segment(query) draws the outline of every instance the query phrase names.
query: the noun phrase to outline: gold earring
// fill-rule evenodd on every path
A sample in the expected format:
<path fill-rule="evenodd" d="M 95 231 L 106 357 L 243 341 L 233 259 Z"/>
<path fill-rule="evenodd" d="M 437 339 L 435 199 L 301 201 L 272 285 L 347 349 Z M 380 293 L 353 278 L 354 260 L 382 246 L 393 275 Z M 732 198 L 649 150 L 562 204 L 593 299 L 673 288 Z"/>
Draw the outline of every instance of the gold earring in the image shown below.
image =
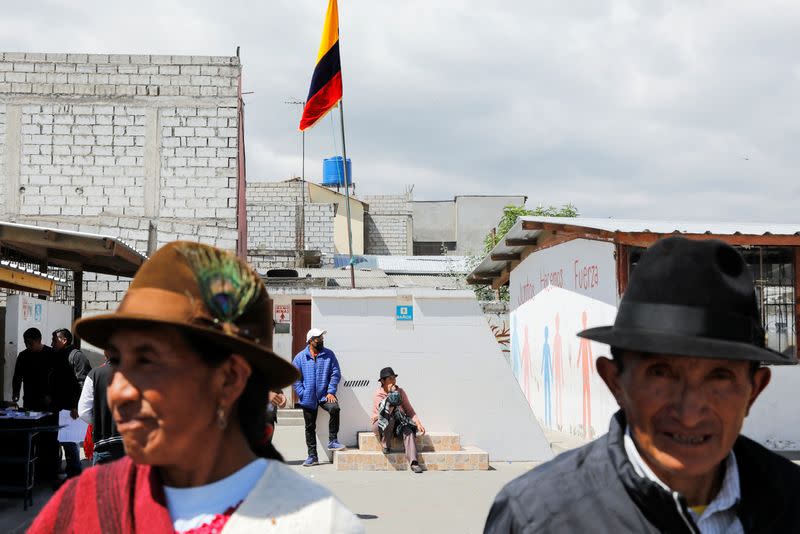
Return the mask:
<path fill-rule="evenodd" d="M 228 423 L 224 408 L 220 405 L 218 408 L 216 413 L 217 417 L 217 423 L 220 429 L 225 429 Z"/>

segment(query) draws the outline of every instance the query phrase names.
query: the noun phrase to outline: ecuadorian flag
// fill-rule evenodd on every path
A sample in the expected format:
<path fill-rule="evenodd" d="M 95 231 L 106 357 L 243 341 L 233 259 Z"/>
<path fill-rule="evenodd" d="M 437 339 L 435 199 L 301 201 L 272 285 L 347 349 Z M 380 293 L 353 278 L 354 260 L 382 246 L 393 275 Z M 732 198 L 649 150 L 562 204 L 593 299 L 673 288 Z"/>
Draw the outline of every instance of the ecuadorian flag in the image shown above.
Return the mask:
<path fill-rule="evenodd" d="M 341 68 L 339 50 L 339 32 L 337 0 L 330 0 L 324 25 L 321 42 L 309 92 L 299 127 L 300 131 L 304 131 L 314 125 L 330 111 L 342 97 L 342 91 Z"/>

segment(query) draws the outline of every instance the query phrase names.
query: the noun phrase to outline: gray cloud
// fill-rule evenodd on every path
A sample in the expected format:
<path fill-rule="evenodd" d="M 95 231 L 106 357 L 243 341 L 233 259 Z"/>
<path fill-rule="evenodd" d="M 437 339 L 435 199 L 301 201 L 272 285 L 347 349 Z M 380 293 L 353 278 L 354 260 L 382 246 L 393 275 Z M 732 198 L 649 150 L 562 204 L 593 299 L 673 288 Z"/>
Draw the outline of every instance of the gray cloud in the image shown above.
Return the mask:
<path fill-rule="evenodd" d="M 800 196 L 800 107 L 796 101 L 800 90 L 800 5 L 789 0 L 753 2 L 590 0 L 567 2 L 460 2 L 340 0 L 341 36 L 348 151 L 360 193 L 393 193 L 413 183 L 416 198 L 433 199 L 468 193 L 524 193 L 532 204 L 575 203 L 585 216 L 800 221 L 796 205 Z M 280 180 L 300 172 L 299 107 L 283 104 L 286 99 L 306 97 L 327 2 L 306 0 L 262 2 L 161 1 L 145 0 L 125 5 L 100 1 L 8 3 L 0 24 L 4 50 L 207 54 L 228 55 L 241 45 L 247 106 L 248 177 L 252 180 Z M 319 180 L 322 159 L 336 153 L 339 126 L 328 118 L 307 134 L 307 176 Z"/>

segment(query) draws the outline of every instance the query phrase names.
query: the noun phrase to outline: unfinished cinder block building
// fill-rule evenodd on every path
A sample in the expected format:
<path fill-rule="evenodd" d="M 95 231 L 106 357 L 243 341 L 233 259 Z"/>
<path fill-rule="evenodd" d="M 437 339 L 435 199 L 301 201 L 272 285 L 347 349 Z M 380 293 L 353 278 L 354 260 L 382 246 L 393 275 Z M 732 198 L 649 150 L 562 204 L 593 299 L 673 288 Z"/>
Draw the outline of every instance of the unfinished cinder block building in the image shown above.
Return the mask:
<path fill-rule="evenodd" d="M 198 240 L 232 250 L 246 250 L 245 225 L 237 224 L 243 204 L 244 172 L 239 150 L 243 132 L 240 92 L 241 69 L 238 57 L 3 53 L 0 59 L 0 220 L 110 235 L 121 238 L 140 251 L 150 251 L 173 239 Z M 88 274 L 83 284 L 86 310 L 114 309 L 128 283 Z"/>

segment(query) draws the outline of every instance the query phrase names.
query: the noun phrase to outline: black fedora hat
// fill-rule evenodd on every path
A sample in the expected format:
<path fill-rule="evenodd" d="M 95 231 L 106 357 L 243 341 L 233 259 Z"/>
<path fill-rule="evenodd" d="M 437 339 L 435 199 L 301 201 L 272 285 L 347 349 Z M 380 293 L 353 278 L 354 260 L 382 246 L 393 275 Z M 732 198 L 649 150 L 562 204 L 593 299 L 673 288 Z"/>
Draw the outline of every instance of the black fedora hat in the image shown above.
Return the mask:
<path fill-rule="evenodd" d="M 390 367 L 384 367 L 380 372 L 379 380 L 382 380 L 388 377 L 397 377 L 398 375 L 394 373 L 393 369 Z"/>
<path fill-rule="evenodd" d="M 765 336 L 760 321 L 752 274 L 744 259 L 733 247 L 719 240 L 694 241 L 679 237 L 670 237 L 657 241 L 642 256 L 631 277 L 620 304 L 614 325 L 592 328 L 579 332 L 579 336 L 625 350 L 686 356 L 755 361 L 773 364 L 797 364 L 796 358 L 765 348 Z"/>

